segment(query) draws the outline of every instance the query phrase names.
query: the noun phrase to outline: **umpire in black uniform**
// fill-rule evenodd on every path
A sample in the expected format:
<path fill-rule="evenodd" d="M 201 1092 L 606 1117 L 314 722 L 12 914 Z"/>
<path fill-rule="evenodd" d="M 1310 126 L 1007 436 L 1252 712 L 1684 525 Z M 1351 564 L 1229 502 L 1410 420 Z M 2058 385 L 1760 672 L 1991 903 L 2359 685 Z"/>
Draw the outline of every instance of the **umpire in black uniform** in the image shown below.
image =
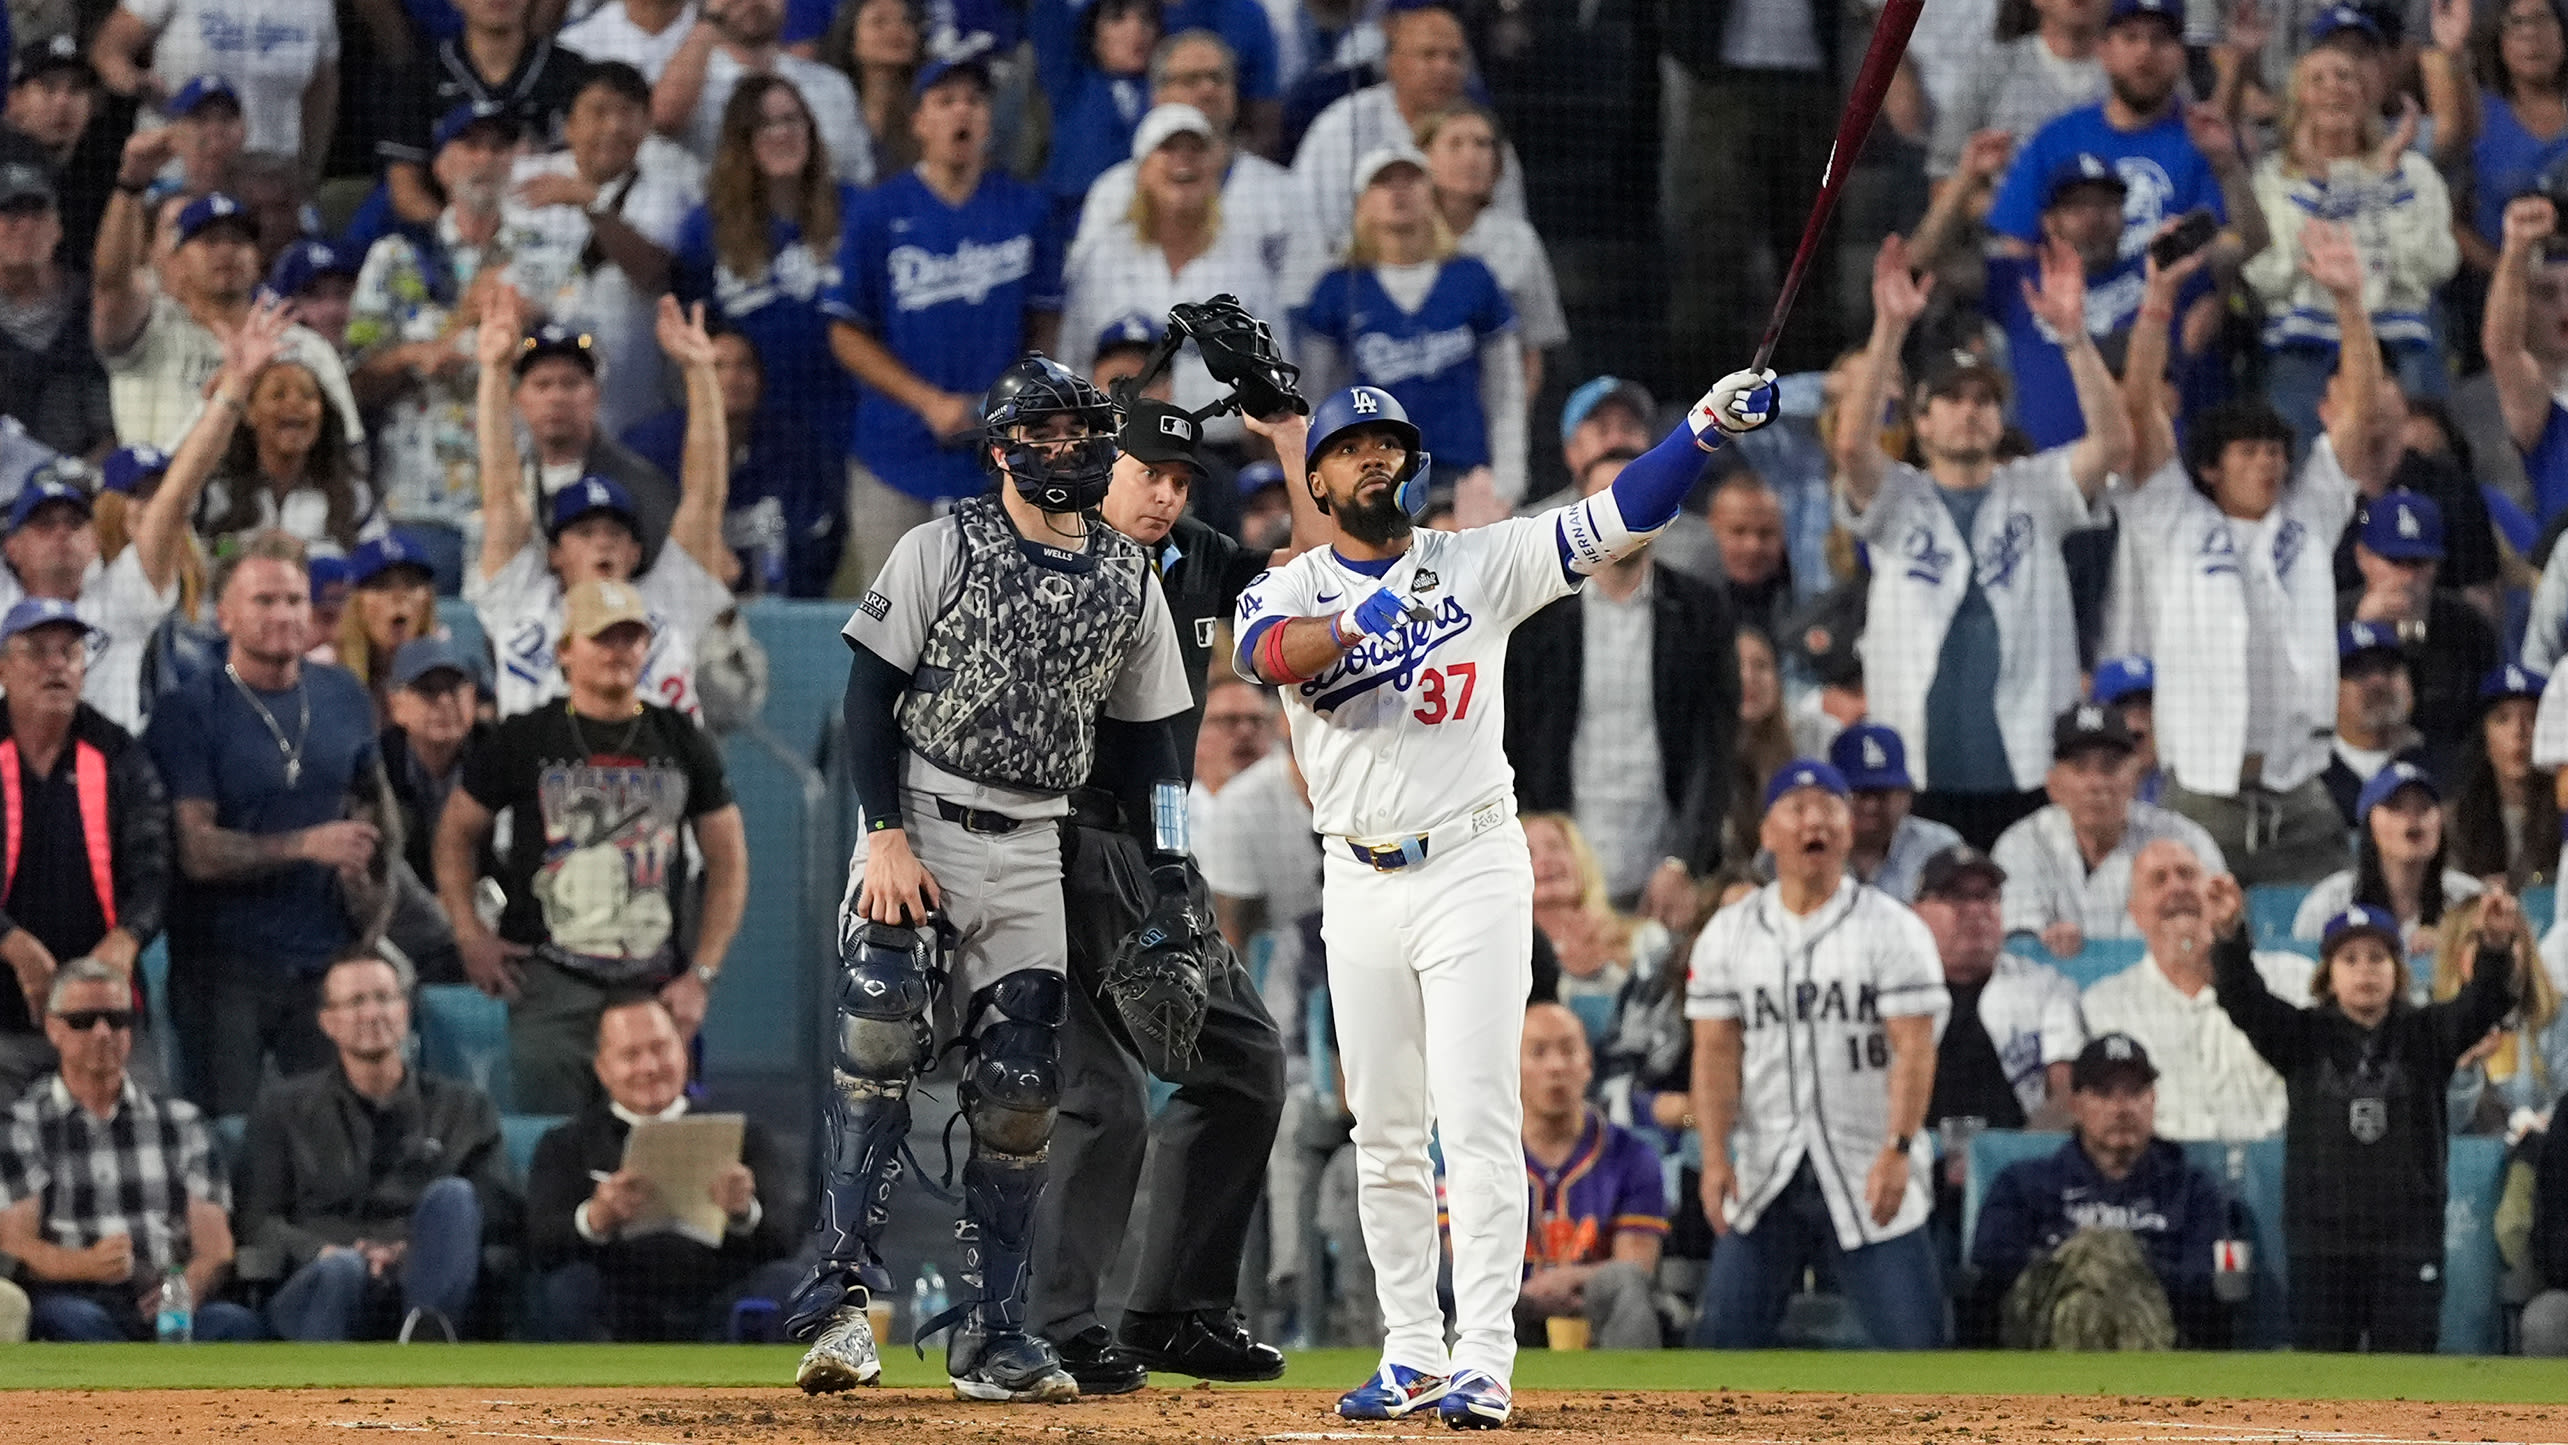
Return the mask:
<path fill-rule="evenodd" d="M 1063 1039 L 1064 1088 L 1050 1151 L 1050 1181 L 1039 1208 L 1032 1317 L 1086 1395 L 1138 1390 L 1150 1369 L 1229 1381 L 1273 1379 L 1285 1368 L 1280 1352 L 1254 1339 L 1235 1305 L 1241 1261 L 1285 1094 L 1281 1039 L 1241 961 L 1217 940 L 1205 959 L 1205 1015 L 1193 1049 L 1182 1058 L 1127 1025 L 1106 982 L 1109 960 L 1139 922 L 1147 899 L 1142 847 L 1150 822 L 1123 817 L 1114 794 L 1093 785 L 1073 793 L 1063 860 L 1072 987 Z M 1128 396 L 1104 520 L 1145 548 L 1160 572 L 1194 698 L 1193 709 L 1170 722 L 1190 777 L 1214 632 L 1248 584 L 1291 552 L 1253 551 L 1186 511 L 1189 492 L 1206 474 L 1197 454 L 1201 422 L 1192 412 Z M 1135 1194 L 1146 1174 L 1152 1206 L 1119 1331 L 1110 1331 L 1098 1312 L 1098 1289 L 1126 1236 Z M 1285 490 L 1296 499 L 1296 544 L 1305 546 L 1323 523 L 1298 480 L 1307 418 L 1287 411 L 1276 423 L 1245 417 L 1249 429 L 1270 439 L 1292 473 Z M 1148 1113 L 1147 1073 L 1178 1086 L 1156 1118 Z"/>

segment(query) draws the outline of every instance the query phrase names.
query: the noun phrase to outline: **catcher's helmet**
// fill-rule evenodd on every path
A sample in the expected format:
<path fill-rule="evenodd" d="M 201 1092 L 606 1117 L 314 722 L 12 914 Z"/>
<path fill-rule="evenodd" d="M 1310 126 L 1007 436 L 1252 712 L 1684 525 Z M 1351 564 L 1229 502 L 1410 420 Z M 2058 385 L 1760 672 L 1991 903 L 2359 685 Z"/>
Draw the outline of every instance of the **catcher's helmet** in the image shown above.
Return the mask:
<path fill-rule="evenodd" d="M 983 464 L 1004 472 L 1026 500 L 1048 513 L 1085 512 L 1101 504 L 1111 483 L 1118 418 L 1111 400 L 1094 385 L 1040 352 L 1031 352 L 1000 375 L 985 395 L 982 420 Z M 1087 435 L 1039 448 L 1017 431 L 1055 415 L 1070 415 L 1085 423 Z"/>
<path fill-rule="evenodd" d="M 1375 386 L 1359 385 L 1340 390 L 1322 402 L 1312 416 L 1306 448 L 1306 464 L 1315 470 L 1319 456 L 1339 433 L 1359 427 L 1378 427 L 1390 430 L 1407 448 L 1408 458 L 1397 478 L 1395 500 L 1411 518 L 1420 514 L 1427 503 L 1431 456 L 1423 447 L 1422 434 L 1393 395 Z"/>

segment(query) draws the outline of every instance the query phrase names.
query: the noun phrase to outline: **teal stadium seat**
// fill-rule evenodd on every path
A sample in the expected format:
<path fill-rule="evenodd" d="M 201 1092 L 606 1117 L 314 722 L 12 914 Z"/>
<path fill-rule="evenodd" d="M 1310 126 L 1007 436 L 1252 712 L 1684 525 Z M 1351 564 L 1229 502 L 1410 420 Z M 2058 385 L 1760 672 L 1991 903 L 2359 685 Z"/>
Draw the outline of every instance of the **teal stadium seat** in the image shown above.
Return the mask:
<path fill-rule="evenodd" d="M 537 1146 L 544 1135 L 568 1121 L 568 1116 L 503 1114 L 500 1121 L 504 1144 L 515 1177 L 522 1183 L 528 1176 Z"/>
<path fill-rule="evenodd" d="M 2037 945 L 2027 956 L 2055 967 L 2082 991 L 2102 979 L 2125 970 L 2137 963 L 2146 955 L 2146 942 L 2138 939 L 2098 939 L 2087 941 L 2078 954 L 2067 960 L 2052 959 Z"/>
<path fill-rule="evenodd" d="M 509 1111 L 513 1098 L 506 1005 L 468 985 L 422 985 L 417 994 L 418 1061 L 425 1070 L 472 1084 L 489 1096 L 504 1115 Z"/>
<path fill-rule="evenodd" d="M 2538 885 L 2524 890 L 2520 900 L 2528 922 L 2537 937 L 2548 932 L 2555 920 L 2555 903 L 2556 887 L 2552 885 Z"/>
<path fill-rule="evenodd" d="M 2259 948 L 2295 948 L 2292 936 L 2293 922 L 2308 892 L 2307 887 L 2296 885 L 2257 885 L 2246 890 L 2249 920 Z"/>

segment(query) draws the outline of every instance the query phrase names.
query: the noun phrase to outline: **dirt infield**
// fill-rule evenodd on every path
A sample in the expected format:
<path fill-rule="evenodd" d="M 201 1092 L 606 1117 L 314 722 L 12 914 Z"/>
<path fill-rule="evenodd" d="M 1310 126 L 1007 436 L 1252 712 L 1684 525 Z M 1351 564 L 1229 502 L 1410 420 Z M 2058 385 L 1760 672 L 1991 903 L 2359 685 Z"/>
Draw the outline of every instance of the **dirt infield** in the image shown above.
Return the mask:
<path fill-rule="evenodd" d="M 13 1445 L 104 1445 L 127 1441 L 242 1441 L 260 1445 L 355 1445 L 382 1437 L 594 1445 L 782 1445 L 786 1442 L 864 1442 L 870 1445 L 1134 1445 L 1143 1441 L 1193 1440 L 1285 1445 L 1306 1442 L 1454 1438 L 1430 1423 L 1353 1426 L 1329 1414 L 1330 1393 L 1153 1389 L 1130 1396 L 1049 1407 L 967 1406 L 938 1391 L 873 1391 L 815 1401 L 788 1389 L 765 1391 L 540 1390 L 19 1392 L 0 1394 L 0 1440 Z M 1513 1429 L 1564 1441 L 1782 1445 L 1786 1442 L 2027 1445 L 2441 1445 L 2450 1442 L 2568 1445 L 2568 1408 L 2395 1402 L 2307 1403 L 2094 1396 L 1943 1397 L 1746 1393 L 1544 1392 L 1522 1397 Z"/>

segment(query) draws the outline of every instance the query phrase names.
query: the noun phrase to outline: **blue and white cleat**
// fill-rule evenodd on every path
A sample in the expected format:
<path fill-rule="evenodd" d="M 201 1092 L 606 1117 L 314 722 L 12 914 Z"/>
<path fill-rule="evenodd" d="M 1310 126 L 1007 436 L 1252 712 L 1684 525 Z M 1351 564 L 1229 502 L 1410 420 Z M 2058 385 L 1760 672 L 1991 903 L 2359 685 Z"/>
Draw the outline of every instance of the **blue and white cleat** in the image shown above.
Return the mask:
<path fill-rule="evenodd" d="M 1443 1423 L 1452 1428 L 1497 1428 L 1507 1424 L 1511 1413 L 1511 1394 L 1508 1386 L 1482 1370 L 1463 1370 L 1456 1373 L 1447 1384 L 1437 1408 Z"/>
<path fill-rule="evenodd" d="M 1336 1413 L 1348 1420 L 1391 1420 L 1434 1407 L 1445 1397 L 1450 1384 L 1447 1377 L 1427 1374 L 1401 1365 L 1385 1363 L 1368 1382 L 1340 1396 Z"/>

